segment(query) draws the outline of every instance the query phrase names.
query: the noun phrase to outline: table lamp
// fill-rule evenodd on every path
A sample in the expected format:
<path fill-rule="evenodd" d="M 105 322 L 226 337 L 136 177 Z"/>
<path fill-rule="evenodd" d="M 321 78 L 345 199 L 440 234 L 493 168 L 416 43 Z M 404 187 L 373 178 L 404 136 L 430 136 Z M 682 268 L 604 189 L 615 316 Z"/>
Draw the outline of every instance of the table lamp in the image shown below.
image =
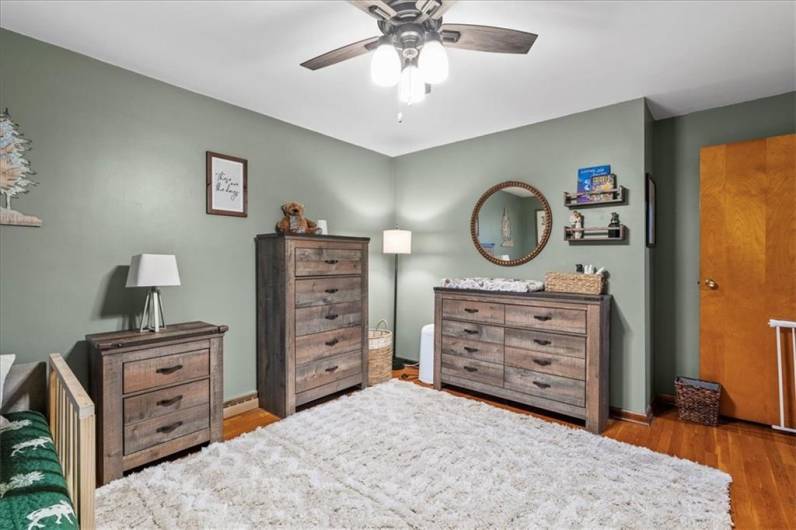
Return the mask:
<path fill-rule="evenodd" d="M 125 287 L 149 287 L 141 320 L 140 333 L 147 329 L 158 333 L 161 327 L 165 327 L 165 322 L 159 287 L 166 286 L 181 286 L 175 255 L 149 254 L 139 254 L 132 257 Z"/>
<path fill-rule="evenodd" d="M 396 357 L 397 332 L 397 309 L 398 287 L 398 254 L 411 254 L 411 231 L 407 230 L 394 229 L 383 231 L 383 254 L 394 254 L 394 296 L 393 319 L 393 369 L 402 369 L 405 364 Z"/>

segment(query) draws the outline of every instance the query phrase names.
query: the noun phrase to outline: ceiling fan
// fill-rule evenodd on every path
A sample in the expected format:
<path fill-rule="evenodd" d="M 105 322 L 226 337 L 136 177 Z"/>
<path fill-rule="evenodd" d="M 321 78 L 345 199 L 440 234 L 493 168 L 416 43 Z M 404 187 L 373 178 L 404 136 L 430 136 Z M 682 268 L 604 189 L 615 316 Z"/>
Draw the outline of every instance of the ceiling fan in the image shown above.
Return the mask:
<path fill-rule="evenodd" d="M 376 19 L 382 35 L 365 39 L 328 52 L 300 64 L 311 70 L 317 70 L 375 50 L 371 64 L 371 79 L 377 85 L 387 87 L 399 85 L 398 95 L 401 102 L 410 105 L 422 101 L 432 85 L 443 82 L 448 76 L 449 66 L 445 47 L 498 53 L 527 54 L 537 38 L 536 34 L 503 28 L 478 25 L 442 23 L 442 17 L 456 0 L 350 0 L 351 4 Z"/>

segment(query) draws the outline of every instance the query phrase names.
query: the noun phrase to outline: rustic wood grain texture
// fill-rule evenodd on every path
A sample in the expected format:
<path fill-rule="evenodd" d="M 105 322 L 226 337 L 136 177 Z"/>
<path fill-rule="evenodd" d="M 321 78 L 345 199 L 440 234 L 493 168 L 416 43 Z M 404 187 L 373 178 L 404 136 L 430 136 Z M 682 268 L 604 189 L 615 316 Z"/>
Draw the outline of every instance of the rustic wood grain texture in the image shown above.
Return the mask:
<path fill-rule="evenodd" d="M 123 392 L 127 394 L 140 391 L 208 376 L 210 371 L 209 356 L 209 350 L 203 350 L 196 352 L 192 352 L 131 362 L 126 360 L 123 369 Z"/>
<path fill-rule="evenodd" d="M 581 380 L 585 380 L 585 363 L 584 359 L 560 355 L 530 351 L 506 346 L 505 351 L 505 365 L 518 368 L 523 368 L 529 370 L 533 370 L 538 372 Z"/>
<path fill-rule="evenodd" d="M 581 310 L 563 309 L 551 306 L 507 305 L 505 311 L 505 321 L 507 326 L 512 326 L 554 331 L 562 331 L 582 334 L 586 333 L 586 324 L 585 311 Z"/>
<path fill-rule="evenodd" d="M 502 304 L 475 302 L 463 300 L 445 300 L 443 303 L 443 317 L 456 320 L 467 320 L 476 322 L 502 324 L 504 323 L 504 305 Z"/>
<path fill-rule="evenodd" d="M 338 277 L 334 278 L 320 278 L 296 280 L 296 307 L 300 308 L 358 301 L 361 300 L 361 279 L 356 277 Z"/>
<path fill-rule="evenodd" d="M 125 398 L 123 403 L 124 417 L 125 424 L 130 424 L 150 418 L 154 418 L 209 402 L 210 398 L 209 379 L 204 379 L 195 382 L 174 386 L 153 392 L 149 392 L 136 396 Z"/>
<path fill-rule="evenodd" d="M 482 342 L 496 343 L 502 345 L 504 341 L 504 328 L 496 326 L 471 323 L 444 319 L 440 323 L 443 336 L 464 339 L 476 340 Z"/>
<path fill-rule="evenodd" d="M 334 275 L 358 275 L 362 273 L 362 251 L 355 249 L 333 248 L 309 248 L 305 246 L 298 246 L 302 243 L 296 243 L 295 266 L 295 273 L 296 277 L 307 276 Z"/>
<path fill-rule="evenodd" d="M 503 365 L 470 359 L 456 355 L 450 355 L 442 353 L 442 372 L 443 380 L 450 376 L 481 382 L 488 385 L 499 387 L 503 387 Z"/>
<path fill-rule="evenodd" d="M 581 407 L 585 406 L 585 381 L 547 374 L 541 372 L 512 367 L 505 367 L 505 387 L 520 392 Z"/>
<path fill-rule="evenodd" d="M 336 304 L 295 309 L 295 316 L 296 320 L 295 329 L 296 337 L 326 331 L 332 329 L 344 328 L 361 324 L 363 317 L 361 303 L 357 301 Z"/>
<path fill-rule="evenodd" d="M 361 363 L 361 352 L 359 348 L 354 351 L 345 353 L 302 364 L 296 364 L 296 392 L 300 393 L 337 380 L 361 374 L 362 370 Z"/>
<path fill-rule="evenodd" d="M 296 337 L 296 363 L 300 364 L 310 362 L 322 358 L 354 350 L 362 350 L 363 331 L 361 326 L 353 326 L 329 331 Z"/>
<path fill-rule="evenodd" d="M 505 332 L 505 344 L 510 347 L 542 353 L 580 358 L 583 359 L 586 355 L 586 339 L 582 337 L 560 334 L 540 332 L 535 331 L 511 328 L 507 328 Z"/>
<path fill-rule="evenodd" d="M 465 339 L 460 339 L 443 335 L 442 340 L 441 353 L 449 355 L 456 355 L 476 360 L 494 363 L 503 364 L 504 360 L 504 350 L 502 345 L 498 344 Z"/>
<path fill-rule="evenodd" d="M 126 425 L 124 431 L 124 437 L 125 455 L 135 453 L 191 433 L 202 430 L 207 430 L 209 426 L 209 408 L 207 403 L 194 407 L 173 412 L 167 415 L 145 420 L 131 425 Z"/>

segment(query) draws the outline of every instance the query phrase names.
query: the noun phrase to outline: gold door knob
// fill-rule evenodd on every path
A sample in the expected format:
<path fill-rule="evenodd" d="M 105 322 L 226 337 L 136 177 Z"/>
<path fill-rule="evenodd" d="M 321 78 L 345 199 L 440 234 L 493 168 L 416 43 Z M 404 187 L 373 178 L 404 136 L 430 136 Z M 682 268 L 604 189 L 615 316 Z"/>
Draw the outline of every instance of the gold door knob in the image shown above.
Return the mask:
<path fill-rule="evenodd" d="M 717 289 L 718 287 L 718 283 L 714 280 L 710 278 L 707 278 L 704 283 L 706 284 L 704 285 L 710 289 Z"/>

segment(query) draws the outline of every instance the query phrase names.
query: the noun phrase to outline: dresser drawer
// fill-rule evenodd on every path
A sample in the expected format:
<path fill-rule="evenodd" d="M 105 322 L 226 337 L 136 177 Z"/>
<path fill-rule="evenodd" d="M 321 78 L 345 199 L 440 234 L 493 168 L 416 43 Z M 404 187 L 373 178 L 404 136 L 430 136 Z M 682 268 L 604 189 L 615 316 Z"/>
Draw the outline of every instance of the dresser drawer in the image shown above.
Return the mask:
<path fill-rule="evenodd" d="M 578 333 L 586 333 L 586 312 L 578 309 L 566 309 L 554 307 L 505 305 L 505 322 L 507 326 L 513 326 Z"/>
<path fill-rule="evenodd" d="M 505 353 L 505 365 L 509 366 L 533 370 L 538 372 L 581 380 L 585 380 L 585 360 L 580 358 L 536 352 L 506 346 Z"/>
<path fill-rule="evenodd" d="M 295 248 L 295 276 L 333 275 L 360 274 L 362 269 L 362 251 L 357 249 L 335 248 Z"/>
<path fill-rule="evenodd" d="M 295 322 L 296 336 L 318 333 L 329 330 L 360 325 L 362 316 L 360 302 L 344 303 L 298 309 L 295 312 Z"/>
<path fill-rule="evenodd" d="M 528 394 L 562 402 L 581 407 L 585 405 L 585 385 L 584 381 L 567 378 L 519 368 L 506 366 L 505 371 L 505 387 L 512 390 Z"/>
<path fill-rule="evenodd" d="M 123 399 L 124 423 L 129 424 L 169 414 L 176 411 L 190 408 L 209 402 L 209 379 L 175 386 Z"/>
<path fill-rule="evenodd" d="M 505 343 L 506 347 L 510 347 L 557 355 L 563 355 L 571 357 L 585 358 L 586 345 L 586 341 L 585 337 L 581 337 L 559 334 L 507 328 L 505 332 Z"/>
<path fill-rule="evenodd" d="M 124 427 L 124 454 L 128 455 L 163 443 L 176 438 L 209 428 L 209 406 L 204 404 L 156 418 L 150 419 Z"/>
<path fill-rule="evenodd" d="M 345 378 L 362 373 L 362 349 L 302 364 L 296 366 L 295 392 L 298 393 Z"/>
<path fill-rule="evenodd" d="M 503 365 L 475 360 L 455 355 L 443 354 L 441 360 L 443 381 L 446 375 L 450 375 L 499 387 L 503 387 Z"/>
<path fill-rule="evenodd" d="M 202 377 L 207 377 L 209 373 L 209 350 L 198 351 L 141 360 L 139 361 L 125 362 L 123 368 L 123 393 L 130 393 L 182 382 Z"/>
<path fill-rule="evenodd" d="M 305 279 L 297 280 L 295 286 L 295 303 L 297 308 L 316 306 L 347 302 L 357 301 L 361 300 L 361 291 L 362 279 L 357 277 L 343 278 Z"/>
<path fill-rule="evenodd" d="M 443 336 L 442 339 L 442 354 L 455 355 L 477 360 L 501 364 L 504 360 L 503 346 L 496 343 L 481 342 L 472 340 Z"/>
<path fill-rule="evenodd" d="M 451 320 L 443 320 L 442 325 L 442 334 L 451 337 L 501 344 L 502 346 L 504 339 L 504 329 L 500 327 L 471 323 L 460 322 Z"/>
<path fill-rule="evenodd" d="M 296 363 L 301 364 L 325 357 L 355 350 L 361 350 L 362 346 L 362 326 L 355 326 L 325 332 L 301 336 L 296 338 Z"/>
<path fill-rule="evenodd" d="M 444 318 L 469 320 L 473 321 L 496 324 L 504 324 L 504 308 L 503 304 L 488 303 L 457 300 L 444 300 L 442 312 Z"/>

